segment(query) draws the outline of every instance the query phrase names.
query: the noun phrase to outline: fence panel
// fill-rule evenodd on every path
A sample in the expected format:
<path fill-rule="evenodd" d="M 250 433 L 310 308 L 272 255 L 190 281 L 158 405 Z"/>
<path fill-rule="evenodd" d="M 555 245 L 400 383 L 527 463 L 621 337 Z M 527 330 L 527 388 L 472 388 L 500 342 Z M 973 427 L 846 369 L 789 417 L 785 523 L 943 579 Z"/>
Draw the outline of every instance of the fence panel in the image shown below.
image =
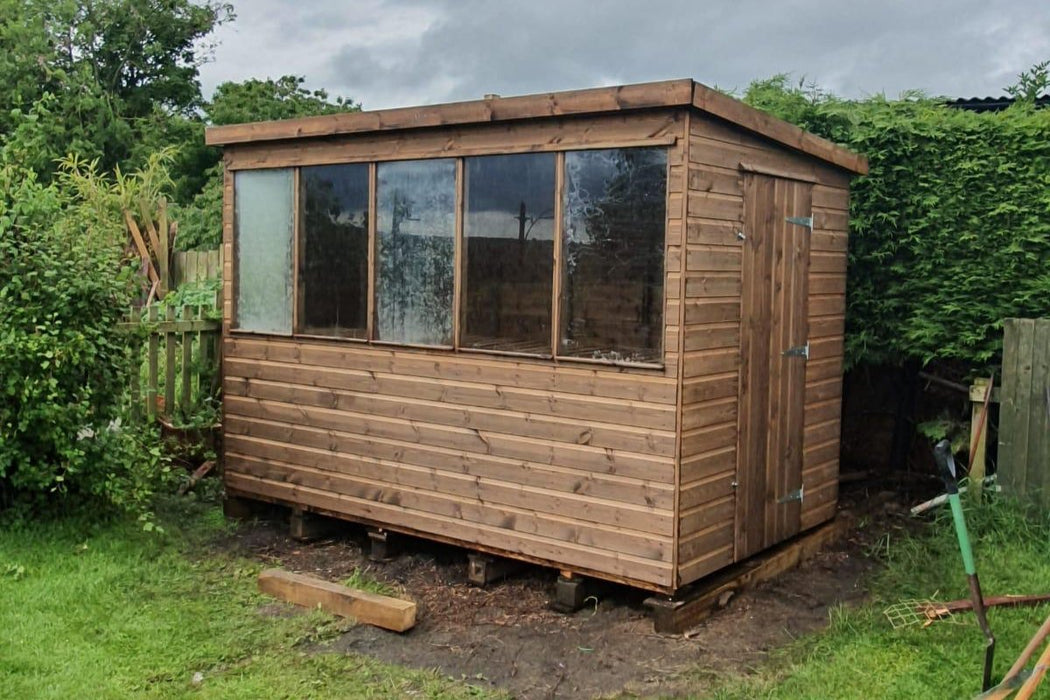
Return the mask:
<path fill-rule="evenodd" d="M 210 250 L 186 251 L 178 251 L 172 254 L 172 277 L 170 286 L 173 290 L 182 284 L 221 278 L 222 264 L 222 252 L 220 248 Z"/>
<path fill-rule="evenodd" d="M 1007 319 L 1004 323 L 1003 383 L 999 425 L 998 480 L 1005 492 L 1034 501 L 1050 508 L 1050 319 Z"/>
<path fill-rule="evenodd" d="M 151 306 L 146 313 L 144 324 L 148 334 L 143 346 L 146 357 L 141 357 L 138 371 L 133 373 L 131 380 L 132 404 L 132 415 L 138 417 L 145 415 L 149 421 L 160 420 L 168 422 L 176 415 L 186 419 L 196 414 L 208 400 L 214 398 L 219 385 L 218 349 L 222 322 L 208 317 L 209 306 L 185 306 L 178 310 L 168 306 L 162 319 L 156 306 Z M 130 324 L 137 327 L 143 324 L 142 311 L 133 308 L 129 317 Z M 144 383 L 140 375 L 145 372 Z"/>

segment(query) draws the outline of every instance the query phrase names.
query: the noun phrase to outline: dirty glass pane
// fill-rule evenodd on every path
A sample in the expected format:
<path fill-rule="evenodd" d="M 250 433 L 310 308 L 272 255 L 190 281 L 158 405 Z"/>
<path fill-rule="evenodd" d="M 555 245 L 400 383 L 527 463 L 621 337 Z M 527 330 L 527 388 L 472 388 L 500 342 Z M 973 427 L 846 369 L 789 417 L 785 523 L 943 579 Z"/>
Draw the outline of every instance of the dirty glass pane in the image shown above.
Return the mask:
<path fill-rule="evenodd" d="M 465 235 L 462 346 L 549 355 L 551 332 L 555 180 L 555 155 L 550 153 L 477 157 L 465 159 Z"/>
<path fill-rule="evenodd" d="M 455 161 L 450 159 L 380 163 L 377 170 L 376 340 L 446 346 L 452 344 L 452 315 L 454 276 L 455 188 Z"/>
<path fill-rule="evenodd" d="M 633 148 L 568 152 L 565 159 L 562 302 L 559 355 L 627 362 L 660 362 L 661 356 L 667 155 L 665 148 Z"/>
<path fill-rule="evenodd" d="M 241 330 L 285 334 L 290 334 L 292 329 L 292 243 L 293 221 L 293 178 L 291 169 L 240 171 L 235 174 L 236 269 L 236 327 Z"/>
<path fill-rule="evenodd" d="M 302 218 L 300 232 L 300 296 L 299 331 L 308 334 L 366 338 L 368 278 L 368 229 L 369 189 L 367 164 L 344 165 L 305 167 L 300 172 L 300 206 Z"/>

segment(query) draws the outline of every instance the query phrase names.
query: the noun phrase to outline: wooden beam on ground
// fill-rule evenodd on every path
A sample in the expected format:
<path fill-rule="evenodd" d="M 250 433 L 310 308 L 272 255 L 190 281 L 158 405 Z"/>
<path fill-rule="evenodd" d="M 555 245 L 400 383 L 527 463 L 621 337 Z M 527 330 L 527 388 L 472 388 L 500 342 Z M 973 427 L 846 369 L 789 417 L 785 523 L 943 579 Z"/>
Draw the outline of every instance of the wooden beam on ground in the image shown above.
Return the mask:
<path fill-rule="evenodd" d="M 846 534 L 850 523 L 845 517 L 840 516 L 826 524 L 726 569 L 683 589 L 673 598 L 651 597 L 644 602 L 653 615 L 655 632 L 663 634 L 680 634 L 696 625 L 727 604 L 731 598 L 761 582 L 772 579 L 800 565 Z"/>
<path fill-rule="evenodd" d="M 403 632 L 414 627 L 416 619 L 416 604 L 413 602 L 354 589 L 306 575 L 274 569 L 262 571 L 257 582 L 261 592 L 297 605 L 311 608 L 319 606 L 327 612 L 397 632 Z"/>

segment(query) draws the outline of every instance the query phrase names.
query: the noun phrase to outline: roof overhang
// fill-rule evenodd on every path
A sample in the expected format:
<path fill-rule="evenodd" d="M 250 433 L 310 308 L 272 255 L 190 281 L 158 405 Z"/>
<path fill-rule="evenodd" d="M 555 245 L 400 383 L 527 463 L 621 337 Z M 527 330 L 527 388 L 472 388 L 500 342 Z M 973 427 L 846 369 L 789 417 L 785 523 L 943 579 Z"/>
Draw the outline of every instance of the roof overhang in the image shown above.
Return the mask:
<path fill-rule="evenodd" d="M 205 139 L 207 145 L 219 146 L 360 134 L 401 130 L 503 122 L 507 121 L 602 114 L 661 108 L 692 107 L 801 152 L 857 174 L 867 174 L 867 158 L 690 79 L 668 81 L 511 97 L 491 96 L 481 100 L 382 110 L 352 112 L 284 120 L 208 127 Z"/>

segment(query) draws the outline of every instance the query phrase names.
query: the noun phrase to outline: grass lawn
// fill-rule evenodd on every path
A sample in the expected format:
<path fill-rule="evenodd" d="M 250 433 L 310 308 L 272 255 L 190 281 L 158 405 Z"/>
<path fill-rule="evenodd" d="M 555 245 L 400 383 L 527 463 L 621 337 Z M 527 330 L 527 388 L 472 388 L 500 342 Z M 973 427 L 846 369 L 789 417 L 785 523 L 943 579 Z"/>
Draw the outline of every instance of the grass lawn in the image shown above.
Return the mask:
<path fill-rule="evenodd" d="M 980 692 L 985 642 L 971 613 L 960 614 L 960 624 L 937 622 L 927 628 L 915 627 L 892 630 L 881 610 L 905 599 L 950 600 L 969 596 L 949 511 L 945 507 L 924 537 L 883 538 L 879 549 L 887 565 L 871 580 L 872 603 L 858 610 L 835 610 L 828 630 L 776 652 L 769 665 L 746 679 L 724 679 L 726 684 L 714 697 L 725 699 L 736 698 L 969 698 Z M 1043 513 L 1036 522 L 1022 517 L 1017 509 L 1001 504 L 977 506 L 963 499 L 984 595 L 1050 593 L 1050 515 Z M 1050 605 L 1036 608 L 992 609 L 988 620 L 997 640 L 993 682 L 999 681 L 1050 611 Z M 1050 698 L 1050 682 L 1045 682 L 1035 696 Z"/>
<path fill-rule="evenodd" d="M 482 690 L 433 674 L 384 665 L 360 656 L 303 651 L 323 645 L 348 624 L 318 613 L 276 616 L 259 612 L 266 600 L 255 592 L 259 565 L 206 548 L 226 526 L 216 508 L 201 508 L 160 517 L 166 533 L 145 533 L 138 522 L 93 523 L 79 518 L 0 530 L 0 698 L 115 698 L 132 696 L 249 698 L 312 697 L 411 697 L 458 698 L 483 696 Z"/>

